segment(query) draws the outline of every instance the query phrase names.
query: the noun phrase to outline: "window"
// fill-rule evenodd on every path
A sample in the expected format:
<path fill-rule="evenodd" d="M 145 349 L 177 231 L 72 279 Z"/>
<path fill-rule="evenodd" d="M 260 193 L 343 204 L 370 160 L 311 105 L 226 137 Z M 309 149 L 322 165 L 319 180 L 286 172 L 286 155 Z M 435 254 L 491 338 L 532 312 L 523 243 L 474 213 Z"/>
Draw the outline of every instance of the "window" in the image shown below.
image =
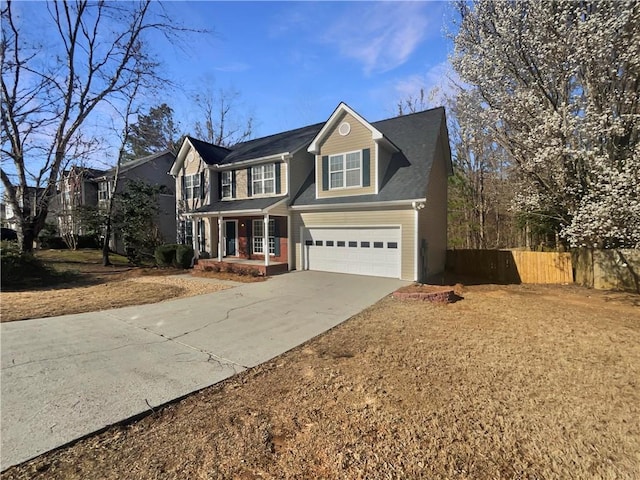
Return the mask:
<path fill-rule="evenodd" d="M 383 242 L 374 242 L 374 248 L 383 248 Z"/>
<path fill-rule="evenodd" d="M 268 164 L 254 167 L 251 168 L 252 194 L 254 195 L 271 194 L 275 193 L 275 164 Z"/>
<path fill-rule="evenodd" d="M 191 220 L 180 220 L 180 229 L 179 233 L 180 233 L 179 243 L 186 245 L 193 245 L 193 225 Z"/>
<path fill-rule="evenodd" d="M 184 177 L 185 195 L 185 199 L 193 199 L 200 198 L 201 192 L 201 187 L 200 174 L 196 174 L 192 175 L 187 175 Z"/>
<path fill-rule="evenodd" d="M 352 247 L 357 247 L 357 241 L 349 241 L 348 243 L 349 247 L 354 248 Z"/>
<path fill-rule="evenodd" d="M 315 243 L 316 246 L 323 246 L 323 241 L 321 240 L 316 240 Z"/>
<path fill-rule="evenodd" d="M 201 219 L 197 221 L 197 239 L 198 243 L 197 247 L 200 252 L 204 251 L 206 246 L 205 225 L 205 223 L 203 219 Z"/>
<path fill-rule="evenodd" d="M 326 242 L 326 246 L 331 247 L 335 246 L 334 245 L 334 241 L 329 240 L 327 241 Z"/>
<path fill-rule="evenodd" d="M 388 242 L 387 244 L 387 248 L 393 249 L 397 249 L 398 247 L 398 246 L 397 242 Z"/>
<path fill-rule="evenodd" d="M 370 242 L 366 241 L 362 241 L 361 244 L 361 248 L 370 248 Z"/>
<path fill-rule="evenodd" d="M 98 200 L 101 201 L 105 201 L 109 199 L 110 197 L 110 192 L 109 183 L 111 182 L 103 181 L 105 182 L 100 182 L 98 185 Z"/>
<path fill-rule="evenodd" d="M 337 241 L 337 246 L 340 247 L 345 247 L 345 241 Z"/>
<path fill-rule="evenodd" d="M 330 189 L 346 188 L 353 187 L 360 187 L 362 183 L 361 180 L 361 151 L 329 156 L 329 183 Z"/>
<path fill-rule="evenodd" d="M 263 254 L 264 252 L 263 248 L 264 230 L 264 223 L 262 219 L 253 220 L 253 252 L 256 253 Z M 269 254 L 275 255 L 275 220 L 269 220 L 268 244 L 269 248 Z"/>
<path fill-rule="evenodd" d="M 222 171 L 221 174 L 221 198 L 233 198 L 233 171 Z"/>

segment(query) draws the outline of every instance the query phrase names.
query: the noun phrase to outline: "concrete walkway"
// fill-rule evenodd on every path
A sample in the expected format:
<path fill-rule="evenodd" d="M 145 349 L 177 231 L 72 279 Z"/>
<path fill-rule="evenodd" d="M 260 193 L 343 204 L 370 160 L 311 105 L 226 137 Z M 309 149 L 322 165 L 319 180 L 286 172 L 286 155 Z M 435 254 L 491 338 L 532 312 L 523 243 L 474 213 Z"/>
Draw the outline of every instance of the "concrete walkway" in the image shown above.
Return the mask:
<path fill-rule="evenodd" d="M 285 274 L 260 283 L 246 284 L 211 294 L 148 305 L 97 312 L 1 324 L 0 428 L 1 432 L 0 471 L 98 430 L 215 383 L 272 358 L 337 325 L 407 282 L 390 279 L 304 271 Z"/>

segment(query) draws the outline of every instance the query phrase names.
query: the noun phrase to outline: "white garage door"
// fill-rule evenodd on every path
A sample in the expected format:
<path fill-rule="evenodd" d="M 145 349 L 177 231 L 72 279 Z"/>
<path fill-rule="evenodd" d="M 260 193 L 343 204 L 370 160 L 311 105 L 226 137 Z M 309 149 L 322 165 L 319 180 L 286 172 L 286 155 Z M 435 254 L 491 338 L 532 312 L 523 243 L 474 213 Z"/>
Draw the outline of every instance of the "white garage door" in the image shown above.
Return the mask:
<path fill-rule="evenodd" d="M 399 278 L 401 274 L 400 237 L 400 227 L 383 227 L 343 228 L 339 227 L 329 228 L 313 228 L 304 229 L 303 239 L 304 259 L 305 268 L 311 270 Z"/>

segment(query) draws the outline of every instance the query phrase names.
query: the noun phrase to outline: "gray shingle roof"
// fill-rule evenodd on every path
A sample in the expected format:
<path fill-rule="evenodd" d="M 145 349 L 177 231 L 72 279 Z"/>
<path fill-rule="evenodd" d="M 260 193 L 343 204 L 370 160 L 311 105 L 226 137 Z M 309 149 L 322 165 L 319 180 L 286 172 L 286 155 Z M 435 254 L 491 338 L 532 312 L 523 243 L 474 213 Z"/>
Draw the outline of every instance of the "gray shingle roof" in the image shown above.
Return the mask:
<path fill-rule="evenodd" d="M 218 164 L 229 154 L 230 150 L 224 147 L 218 146 L 189 136 L 187 137 L 205 163 L 212 165 Z"/>
<path fill-rule="evenodd" d="M 120 174 L 130 171 L 137 167 L 146 163 L 160 158 L 166 155 L 170 156 L 174 160 L 175 156 L 170 150 L 166 150 L 161 152 L 155 153 L 142 158 L 123 163 L 120 168 Z M 104 171 L 100 177 L 111 177 L 115 175 L 116 167 L 111 168 L 111 169 Z"/>
<path fill-rule="evenodd" d="M 381 187 L 378 194 L 316 199 L 315 175 L 312 171 L 300 191 L 290 205 L 323 205 L 417 199 L 426 197 L 426 190 L 440 132 L 446 121 L 443 106 L 434 109 L 371 123 L 378 130 L 400 150 L 394 154 L 387 170 L 381 173 Z"/>
<path fill-rule="evenodd" d="M 256 198 L 237 200 L 230 200 L 220 201 L 198 208 L 191 213 L 204 213 L 227 212 L 231 212 L 253 210 L 263 210 L 287 198 L 286 196 L 281 196 L 277 197 L 272 197 Z"/>
<path fill-rule="evenodd" d="M 231 147 L 231 153 L 219 164 L 227 164 L 285 153 L 292 153 L 309 144 L 321 129 L 324 123 L 311 125 L 293 130 L 241 143 Z"/>

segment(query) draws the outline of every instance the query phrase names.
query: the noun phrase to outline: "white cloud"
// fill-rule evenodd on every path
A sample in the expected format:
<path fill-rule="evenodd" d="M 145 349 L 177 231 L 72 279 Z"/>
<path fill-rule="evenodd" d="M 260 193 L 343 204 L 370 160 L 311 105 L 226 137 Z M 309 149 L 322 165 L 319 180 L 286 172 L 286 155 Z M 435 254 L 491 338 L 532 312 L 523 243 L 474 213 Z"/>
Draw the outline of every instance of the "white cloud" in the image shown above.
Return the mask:
<path fill-rule="evenodd" d="M 366 3 L 359 3 L 349 10 L 348 15 L 344 15 L 328 27 L 322 39 L 324 43 L 336 46 L 341 55 L 362 62 L 365 74 L 378 73 L 390 71 L 406 62 L 410 56 L 425 37 L 435 28 L 440 28 L 428 16 L 427 4 L 420 2 L 382 2 L 374 4 Z"/>

